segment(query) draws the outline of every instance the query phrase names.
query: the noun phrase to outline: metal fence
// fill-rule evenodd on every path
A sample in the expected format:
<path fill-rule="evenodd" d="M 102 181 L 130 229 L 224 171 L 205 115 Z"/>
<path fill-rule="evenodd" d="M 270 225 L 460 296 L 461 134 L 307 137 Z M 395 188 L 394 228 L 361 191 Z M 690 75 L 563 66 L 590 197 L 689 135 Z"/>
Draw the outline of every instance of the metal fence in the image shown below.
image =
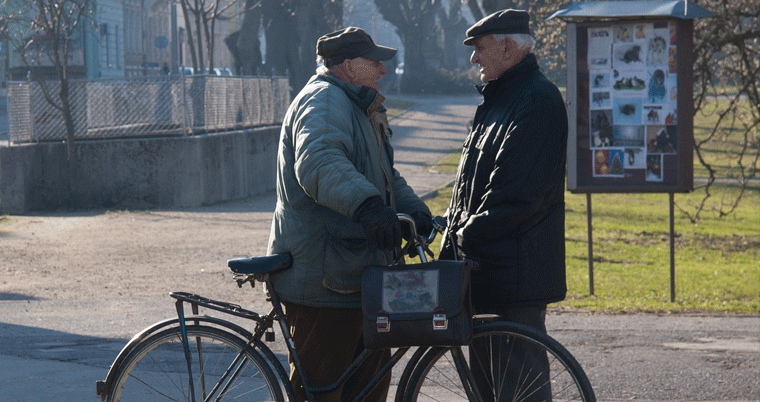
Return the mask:
<path fill-rule="evenodd" d="M 288 79 L 279 77 L 175 76 L 92 80 L 72 80 L 68 88 L 75 135 L 76 139 L 95 139 L 182 135 L 190 135 L 276 124 L 280 124 L 290 101 Z M 46 92 L 59 104 L 59 83 L 55 81 L 45 82 L 47 92 L 37 82 L 10 82 L 8 88 L 9 139 L 13 143 L 59 141 L 66 138 L 66 125 L 61 111 L 45 97 Z"/>

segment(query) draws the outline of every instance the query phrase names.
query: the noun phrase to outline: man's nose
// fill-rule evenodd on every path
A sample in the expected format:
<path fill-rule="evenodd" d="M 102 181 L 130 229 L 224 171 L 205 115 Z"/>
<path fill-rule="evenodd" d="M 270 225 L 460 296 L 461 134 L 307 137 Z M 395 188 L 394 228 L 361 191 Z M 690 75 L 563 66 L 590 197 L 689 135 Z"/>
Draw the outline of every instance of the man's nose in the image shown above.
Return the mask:
<path fill-rule="evenodd" d="M 478 58 L 477 53 L 476 51 L 473 51 L 471 55 L 470 60 L 471 64 L 475 64 L 478 62 Z"/>
<path fill-rule="evenodd" d="M 386 68 L 383 63 L 380 63 L 380 67 L 379 71 L 381 75 L 386 75 L 388 72 Z"/>

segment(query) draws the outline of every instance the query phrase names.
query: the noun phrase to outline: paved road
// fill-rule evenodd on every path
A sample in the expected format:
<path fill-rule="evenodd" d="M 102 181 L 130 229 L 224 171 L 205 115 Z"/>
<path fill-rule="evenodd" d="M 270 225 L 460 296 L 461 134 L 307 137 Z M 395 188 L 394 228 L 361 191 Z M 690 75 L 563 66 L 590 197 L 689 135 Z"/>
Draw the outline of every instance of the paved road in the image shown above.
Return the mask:
<path fill-rule="evenodd" d="M 103 378 L 110 363 L 131 335 L 151 323 L 171 316 L 172 306 L 166 290 L 188 290 L 246 305 L 263 306 L 262 295 L 235 288 L 222 264 L 228 257 L 264 253 L 274 199 L 272 193 L 250 199 L 208 207 L 168 211 L 60 214 L 19 217 L 28 223 L 23 230 L 0 236 L 0 247 L 17 247 L 27 264 L 0 263 L 0 402 L 53 400 L 60 401 L 95 401 L 94 382 Z M 567 346 L 585 368 L 601 401 L 760 401 L 760 316 L 632 315 L 593 315 L 552 310 L 547 319 L 551 335 Z M 419 193 L 430 191 L 451 180 L 451 175 L 426 172 L 425 166 L 460 146 L 466 124 L 472 114 L 478 98 L 421 98 L 418 105 L 392 121 L 397 167 Z M 57 255 L 48 253 L 56 239 L 84 250 L 103 250 L 103 256 L 69 254 L 45 268 L 67 273 L 57 281 L 33 281 L 44 276 L 40 266 Z M 130 278 L 119 282 L 92 278 L 91 267 L 114 266 L 102 276 Z M 62 296 L 67 289 L 82 289 L 77 297 Z M 23 275 L 27 288 L 12 281 Z M 92 231 L 108 233 L 92 240 Z M 119 255 L 112 250 L 114 244 L 119 244 Z M 2 276 L 10 271 L 19 274 Z M 274 347 L 281 354 L 283 347 Z"/>

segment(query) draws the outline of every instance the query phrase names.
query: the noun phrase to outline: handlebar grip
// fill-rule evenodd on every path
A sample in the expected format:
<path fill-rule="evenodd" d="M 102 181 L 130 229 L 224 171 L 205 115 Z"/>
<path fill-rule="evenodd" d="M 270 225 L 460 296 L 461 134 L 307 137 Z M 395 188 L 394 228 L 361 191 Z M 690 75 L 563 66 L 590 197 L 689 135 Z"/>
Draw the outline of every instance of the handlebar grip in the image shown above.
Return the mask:
<path fill-rule="evenodd" d="M 446 222 L 445 218 L 444 218 L 440 216 L 436 216 L 432 218 L 432 223 L 434 228 L 437 232 L 442 233 L 444 232 L 447 226 L 447 222 Z"/>

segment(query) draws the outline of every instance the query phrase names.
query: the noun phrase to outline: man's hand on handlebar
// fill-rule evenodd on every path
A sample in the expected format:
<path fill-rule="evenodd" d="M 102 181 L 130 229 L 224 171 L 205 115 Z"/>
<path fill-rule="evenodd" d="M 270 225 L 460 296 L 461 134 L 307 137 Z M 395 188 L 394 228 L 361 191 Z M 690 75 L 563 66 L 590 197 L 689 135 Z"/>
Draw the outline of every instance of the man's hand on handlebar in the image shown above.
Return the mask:
<path fill-rule="evenodd" d="M 431 235 L 434 230 L 432 221 L 433 217 L 425 212 L 419 211 L 411 214 L 411 216 L 414 221 L 417 235 L 424 236 L 426 237 Z"/>
<path fill-rule="evenodd" d="M 402 238 L 402 227 L 394 214 L 393 210 L 389 207 L 378 197 L 371 197 L 361 204 L 355 213 L 354 220 L 361 225 L 367 237 L 368 241 L 370 247 L 381 250 L 393 250 L 401 246 Z"/>
<path fill-rule="evenodd" d="M 423 263 L 427 261 L 426 254 L 433 258 L 433 254 L 428 245 L 432 243 L 438 233 L 442 233 L 446 225 L 446 221 L 441 217 L 437 216 L 433 218 L 424 213 L 415 217 L 402 213 L 398 213 L 398 218 L 401 222 L 405 232 L 407 241 L 403 249 L 403 254 L 411 258 L 420 257 Z M 420 221 L 420 226 L 416 223 Z M 410 233 L 415 233 L 414 237 Z"/>

